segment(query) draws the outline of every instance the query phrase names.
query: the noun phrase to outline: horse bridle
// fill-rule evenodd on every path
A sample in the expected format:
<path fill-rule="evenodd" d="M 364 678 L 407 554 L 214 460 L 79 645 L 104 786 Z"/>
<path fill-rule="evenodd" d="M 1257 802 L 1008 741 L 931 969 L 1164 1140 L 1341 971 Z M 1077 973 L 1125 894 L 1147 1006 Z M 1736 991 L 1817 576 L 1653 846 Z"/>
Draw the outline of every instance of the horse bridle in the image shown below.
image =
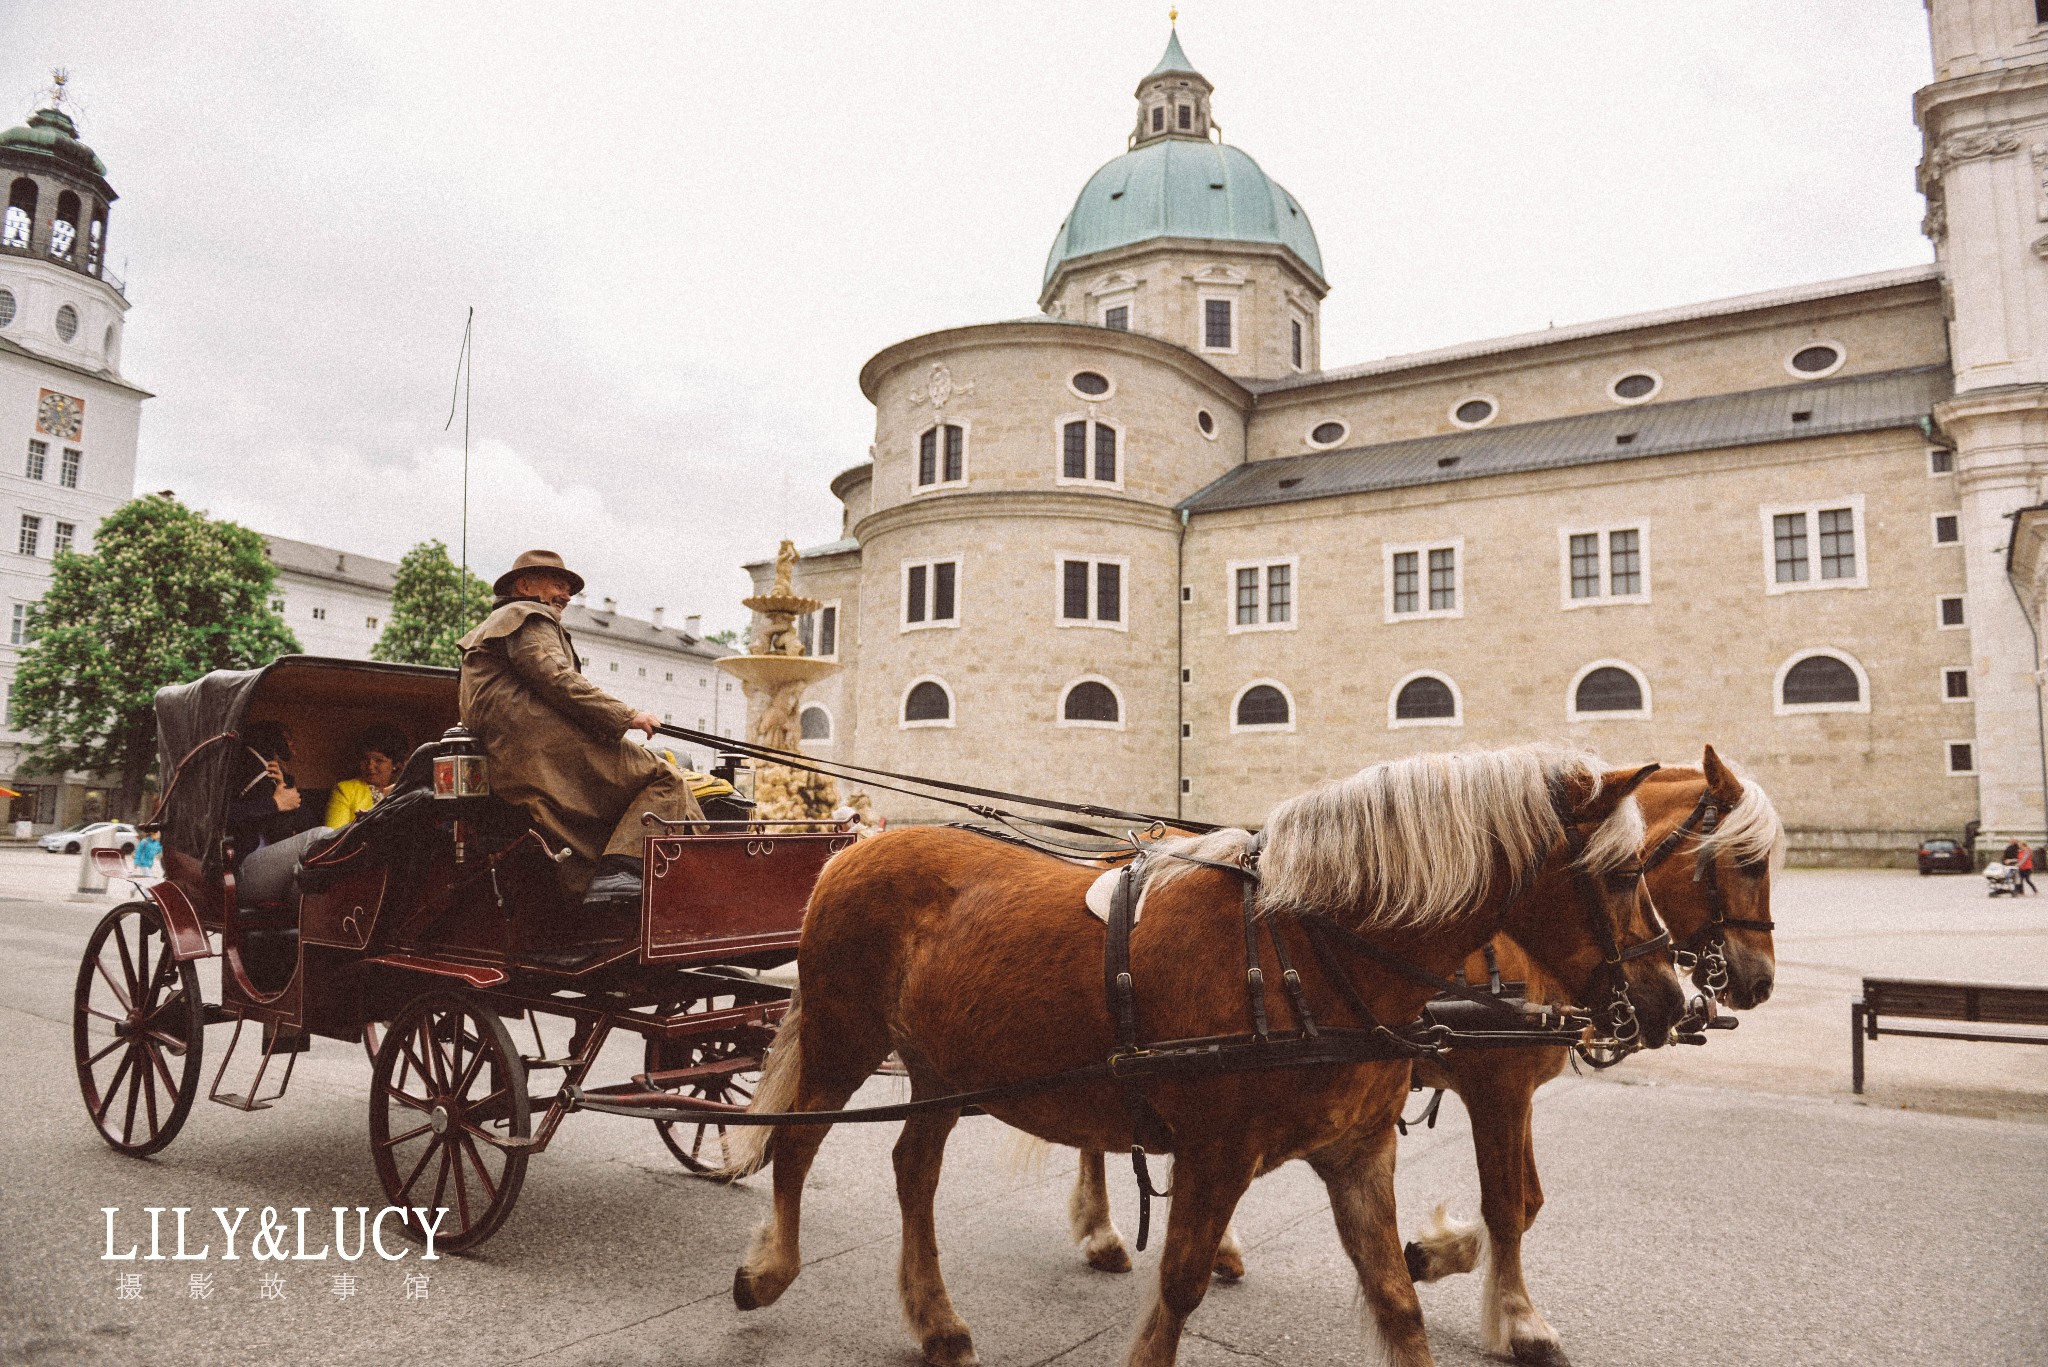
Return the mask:
<path fill-rule="evenodd" d="M 1648 910 L 1657 932 L 1652 938 L 1622 948 L 1617 930 L 1596 887 L 1596 877 L 1581 862 L 1590 840 L 1576 821 L 1562 783 L 1554 778 L 1550 786 L 1550 800 L 1564 830 L 1573 883 L 1588 925 L 1604 957 L 1598 972 L 1610 997 L 1605 1005 L 1593 1006 L 1595 1021 L 1605 1032 L 1592 1043 L 1599 1049 L 1617 1057 L 1642 1047 L 1640 1023 L 1628 986 L 1625 965 L 1632 960 L 1673 948 L 1670 932 L 1653 905 Z M 1597 878 L 1628 879 L 1639 887 L 1652 864 L 1641 860 L 1632 867 L 1609 870 Z"/>
<path fill-rule="evenodd" d="M 1703 885 L 1709 912 L 1708 921 L 1674 951 L 1674 959 L 1710 997 L 1719 998 L 1729 987 L 1729 968 L 1726 955 L 1729 929 L 1771 932 L 1776 928 L 1773 919 L 1729 916 L 1726 893 L 1719 880 L 1718 866 L 1710 840 L 1720 821 L 1733 805 L 1715 796 L 1710 789 L 1703 792 L 1689 815 L 1642 862 L 1645 875 L 1656 868 L 1675 853 L 1688 835 L 1697 835 L 1694 881 Z"/>

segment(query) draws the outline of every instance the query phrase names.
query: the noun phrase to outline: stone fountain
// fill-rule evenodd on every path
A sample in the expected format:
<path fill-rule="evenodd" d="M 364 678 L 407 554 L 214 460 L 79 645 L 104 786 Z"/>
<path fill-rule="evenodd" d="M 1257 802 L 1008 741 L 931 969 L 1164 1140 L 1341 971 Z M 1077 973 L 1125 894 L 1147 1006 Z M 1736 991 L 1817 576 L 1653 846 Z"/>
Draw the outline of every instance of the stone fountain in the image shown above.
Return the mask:
<path fill-rule="evenodd" d="M 749 653 L 720 659 L 717 666 L 741 679 L 754 705 L 750 740 L 759 745 L 792 752 L 799 752 L 801 703 L 806 685 L 839 669 L 838 663 L 807 656 L 794 623 L 798 616 L 819 610 L 822 601 L 793 592 L 792 573 L 799 556 L 792 542 L 784 539 L 779 549 L 773 585 L 769 593 L 744 598 L 744 605 L 760 615 L 763 623 L 749 642 Z M 826 776 L 779 765 L 756 765 L 755 794 L 760 819 L 827 819 L 842 804 L 836 783 Z"/>

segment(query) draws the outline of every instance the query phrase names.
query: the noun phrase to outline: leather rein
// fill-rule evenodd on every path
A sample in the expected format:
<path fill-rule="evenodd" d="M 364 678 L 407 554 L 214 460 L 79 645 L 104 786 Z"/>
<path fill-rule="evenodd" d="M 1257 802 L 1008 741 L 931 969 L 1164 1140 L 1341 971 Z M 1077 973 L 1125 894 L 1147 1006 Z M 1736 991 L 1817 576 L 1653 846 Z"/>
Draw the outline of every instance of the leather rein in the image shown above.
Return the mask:
<path fill-rule="evenodd" d="M 1734 806 L 1704 790 L 1690 814 L 1645 858 L 1643 867 L 1646 874 L 1673 856 L 1688 835 L 1697 835 L 1694 881 L 1703 885 L 1709 913 L 1707 922 L 1675 950 L 1675 958 L 1682 956 L 1681 969 L 1691 974 L 1696 985 L 1717 999 L 1729 986 L 1726 952 L 1729 929 L 1772 932 L 1776 923 L 1768 918 L 1742 918 L 1729 915 L 1727 896 L 1721 884 L 1712 839 L 1721 819 Z"/>

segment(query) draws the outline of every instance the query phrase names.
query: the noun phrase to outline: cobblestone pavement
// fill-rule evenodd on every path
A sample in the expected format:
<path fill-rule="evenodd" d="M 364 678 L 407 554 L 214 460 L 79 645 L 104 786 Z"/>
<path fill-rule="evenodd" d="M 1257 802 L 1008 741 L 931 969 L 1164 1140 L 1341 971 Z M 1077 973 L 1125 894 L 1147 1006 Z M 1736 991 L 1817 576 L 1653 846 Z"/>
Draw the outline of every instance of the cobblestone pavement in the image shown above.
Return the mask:
<path fill-rule="evenodd" d="M 1551 1084 L 1536 1108 L 1547 1207 L 1525 1245 L 1529 1284 L 1577 1364 L 2036 1364 L 2048 1353 L 2048 1048 L 1884 1039 L 1870 1047 L 1868 1095 L 1848 1095 L 1847 1005 L 1863 973 L 2048 982 L 2048 902 L 1987 901 L 1980 880 L 1890 872 L 1792 871 L 1780 881 L 1780 984 L 1773 1002 L 1709 1045 Z M 320 1040 L 278 1107 L 248 1115 L 201 1103 L 178 1141 L 152 1161 L 125 1160 L 98 1143 L 79 1108 L 70 1064 L 69 1003 L 78 950 L 104 903 L 68 902 L 61 857 L 0 850 L 0 1012 L 15 1103 L 0 1115 L 0 1363 L 328 1363 L 815 1364 L 916 1362 L 895 1308 L 896 1220 L 888 1155 L 895 1127 L 840 1127 L 824 1148 L 806 1205 L 806 1273 L 776 1307 L 741 1316 L 728 1299 L 732 1267 L 767 1205 L 766 1181 L 715 1187 L 683 1176 L 644 1122 L 578 1116 L 531 1169 L 518 1211 L 480 1255 L 432 1263 L 251 1262 L 104 1262 L 104 1206 L 120 1207 L 123 1244 L 149 1241 L 143 1206 L 193 1206 L 193 1245 L 216 1207 L 381 1205 L 365 1135 L 368 1066 L 356 1048 Z M 1089 1272 L 1063 1236 L 1070 1153 L 1021 1160 L 1007 1130 L 986 1118 L 959 1127 L 940 1194 L 939 1231 L 950 1287 L 987 1364 L 1118 1363 L 1156 1263 L 1157 1245 L 1128 1277 Z M 1243 1284 L 1216 1286 L 1191 1322 L 1183 1363 L 1367 1363 L 1353 1276 L 1338 1250 L 1320 1183 L 1295 1163 L 1255 1184 L 1238 1212 L 1251 1270 Z M 1463 1112 L 1447 1101 L 1440 1126 L 1403 1140 L 1397 1190 L 1411 1229 L 1438 1200 L 1471 1214 L 1477 1194 Z M 1422 1289 L 1437 1361 L 1480 1365 L 1477 1277 Z M 1112 1196 L 1127 1232 L 1135 1215 L 1128 1178 L 1115 1171 Z M 261 1299 L 264 1275 L 282 1276 L 283 1301 Z M 138 1275 L 140 1299 L 120 1299 L 121 1275 Z M 620 1075 L 638 1058 L 622 1049 L 605 1060 Z M 213 1278 L 207 1299 L 191 1298 L 194 1274 Z M 902 1084 L 877 1080 L 866 1097 L 886 1099 Z"/>

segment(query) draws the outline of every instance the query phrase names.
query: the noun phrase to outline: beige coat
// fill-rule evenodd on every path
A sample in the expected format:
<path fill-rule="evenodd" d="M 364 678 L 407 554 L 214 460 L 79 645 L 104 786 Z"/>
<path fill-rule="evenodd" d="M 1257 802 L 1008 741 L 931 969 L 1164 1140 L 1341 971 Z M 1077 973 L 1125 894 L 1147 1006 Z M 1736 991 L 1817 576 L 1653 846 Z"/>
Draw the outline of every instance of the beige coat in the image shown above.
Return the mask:
<path fill-rule="evenodd" d="M 671 820 L 702 819 L 684 779 L 641 746 L 623 738 L 635 709 L 603 692 L 581 675 L 572 638 L 551 610 L 536 601 L 504 602 L 461 641 L 460 705 L 463 724 L 479 737 L 490 760 L 490 780 L 494 794 L 525 809 L 553 847 L 569 846 L 578 857 L 563 866 L 564 883 L 577 892 L 587 883 L 601 854 L 640 854 L 644 810 Z"/>

